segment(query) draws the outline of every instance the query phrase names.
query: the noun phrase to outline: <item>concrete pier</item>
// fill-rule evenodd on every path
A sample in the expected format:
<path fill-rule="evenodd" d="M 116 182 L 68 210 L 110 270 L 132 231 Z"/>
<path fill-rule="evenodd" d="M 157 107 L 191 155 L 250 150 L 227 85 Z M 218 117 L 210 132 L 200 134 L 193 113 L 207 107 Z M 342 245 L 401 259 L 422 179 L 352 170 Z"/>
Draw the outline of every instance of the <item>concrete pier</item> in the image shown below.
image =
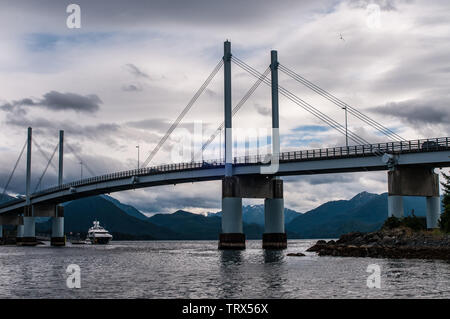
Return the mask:
<path fill-rule="evenodd" d="M 242 210 L 242 198 L 236 197 L 226 197 L 222 199 L 222 232 L 219 239 L 219 249 L 245 249 L 245 234 L 243 233 Z"/>
<path fill-rule="evenodd" d="M 63 206 L 56 206 L 56 216 L 52 218 L 52 228 L 51 245 L 54 246 L 65 246 L 66 242 L 66 239 L 64 233 L 64 215 Z"/>
<path fill-rule="evenodd" d="M 17 245 L 21 245 L 23 240 L 24 230 L 24 226 L 23 224 L 21 225 L 17 225 L 16 243 Z"/>
<path fill-rule="evenodd" d="M 403 198 L 402 196 L 394 195 L 389 195 L 388 198 L 388 217 L 404 218 L 404 211 Z"/>
<path fill-rule="evenodd" d="M 440 215 L 439 179 L 439 174 L 434 172 L 434 168 L 426 166 L 406 167 L 399 166 L 388 172 L 388 215 L 389 217 L 393 216 L 401 219 L 404 215 L 403 201 L 402 196 L 417 196 L 426 197 L 427 216 L 426 217 L 428 229 L 437 228 Z"/>
<path fill-rule="evenodd" d="M 439 220 L 441 212 L 440 209 L 440 197 L 434 197 L 436 196 L 432 197 L 426 197 L 426 217 L 427 227 L 428 229 L 439 228 Z"/>
<path fill-rule="evenodd" d="M 35 232 L 35 217 L 31 216 L 24 216 L 23 221 L 24 223 L 23 228 L 23 232 L 22 245 L 27 246 L 33 246 L 37 244 Z"/>
<path fill-rule="evenodd" d="M 284 227 L 284 199 L 280 198 L 275 198 L 273 199 L 265 199 L 264 205 L 265 221 L 265 228 L 263 236 L 263 249 L 287 249 L 287 238 Z"/>
<path fill-rule="evenodd" d="M 287 249 L 287 236 L 285 232 L 284 210 L 283 187 L 283 181 L 279 179 L 274 179 L 271 181 L 272 185 L 272 190 L 273 198 L 266 198 L 264 202 L 264 209 L 265 219 L 263 239 L 263 249 Z"/>

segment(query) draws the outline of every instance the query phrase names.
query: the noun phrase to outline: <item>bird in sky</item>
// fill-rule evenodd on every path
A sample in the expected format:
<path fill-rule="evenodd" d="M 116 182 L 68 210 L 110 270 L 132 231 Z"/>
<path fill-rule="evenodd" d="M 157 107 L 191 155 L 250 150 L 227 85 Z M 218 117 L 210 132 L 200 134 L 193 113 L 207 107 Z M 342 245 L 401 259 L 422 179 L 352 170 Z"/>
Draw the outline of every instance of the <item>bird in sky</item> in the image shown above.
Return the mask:
<path fill-rule="evenodd" d="M 346 41 L 345 40 L 342 35 L 341 33 L 340 36 L 340 40 Z"/>

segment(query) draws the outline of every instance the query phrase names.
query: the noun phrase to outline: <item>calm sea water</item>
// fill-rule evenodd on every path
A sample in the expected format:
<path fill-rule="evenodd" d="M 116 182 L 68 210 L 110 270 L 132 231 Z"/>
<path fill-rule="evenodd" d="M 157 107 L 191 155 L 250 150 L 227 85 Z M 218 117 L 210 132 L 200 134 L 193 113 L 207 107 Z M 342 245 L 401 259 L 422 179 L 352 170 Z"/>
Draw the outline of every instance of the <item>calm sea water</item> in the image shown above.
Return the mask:
<path fill-rule="evenodd" d="M 365 298 L 369 297 L 384 298 L 450 298 L 450 263 L 441 261 L 409 260 L 397 260 L 361 258 L 320 257 L 308 252 L 306 257 L 295 257 L 285 256 L 290 252 L 303 252 L 314 244 L 314 240 L 289 240 L 289 249 L 281 252 L 265 251 L 261 249 L 261 241 L 248 241 L 246 251 L 218 251 L 216 241 L 114 242 L 106 246 L 83 245 L 54 248 L 48 246 L 28 247 L 0 246 L 0 298 Z M 66 285 L 66 267 L 70 264 L 78 264 L 81 269 L 81 289 L 69 289 Z M 368 276 L 367 267 L 371 264 L 378 264 L 381 268 L 381 288 L 367 288 L 366 281 Z"/>

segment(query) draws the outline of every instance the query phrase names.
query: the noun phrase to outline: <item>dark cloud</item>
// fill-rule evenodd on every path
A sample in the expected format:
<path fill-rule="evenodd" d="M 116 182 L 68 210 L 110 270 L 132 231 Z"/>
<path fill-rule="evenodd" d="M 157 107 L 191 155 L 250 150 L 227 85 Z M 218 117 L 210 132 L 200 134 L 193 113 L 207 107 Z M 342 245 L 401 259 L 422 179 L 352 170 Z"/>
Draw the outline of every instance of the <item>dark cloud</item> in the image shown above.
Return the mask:
<path fill-rule="evenodd" d="M 448 125 L 450 122 L 450 98 L 438 99 L 424 99 L 416 99 L 397 102 L 391 102 L 384 105 L 371 108 L 370 111 L 376 113 L 384 115 L 389 115 L 397 118 L 405 122 L 416 125 L 437 124 L 444 124 Z"/>
<path fill-rule="evenodd" d="M 130 73 L 136 77 L 141 78 L 145 78 L 149 79 L 150 78 L 148 74 L 147 74 L 141 70 L 136 66 L 133 64 L 130 63 L 125 65 L 127 69 Z"/>
<path fill-rule="evenodd" d="M 380 10 L 387 11 L 397 10 L 397 4 L 401 2 L 407 3 L 411 1 L 409 0 L 398 1 L 392 0 L 349 0 L 349 5 L 352 7 L 362 8 L 365 9 L 371 4 L 375 4 L 379 6 Z"/>
<path fill-rule="evenodd" d="M 271 113 L 271 109 L 269 107 L 260 105 L 261 104 L 255 103 L 257 104 L 254 104 L 256 111 L 260 114 L 264 116 L 269 115 Z"/>
<path fill-rule="evenodd" d="M 30 119 L 26 117 L 7 116 L 5 124 L 21 128 L 33 127 L 33 131 L 38 134 L 49 136 L 56 135 L 59 130 L 64 130 L 67 137 L 71 136 L 75 139 L 82 137 L 89 140 L 102 141 L 112 146 L 117 144 L 116 139 L 120 134 L 120 125 L 115 123 L 102 123 L 95 125 L 81 125 L 68 121 L 49 120 L 41 117 Z"/>
<path fill-rule="evenodd" d="M 126 92 L 136 92 L 143 91 L 143 87 L 138 84 L 128 84 L 130 85 L 126 85 L 122 86 L 122 90 Z"/>
<path fill-rule="evenodd" d="M 334 0 L 315 1 L 311 0 L 287 0 L 271 1 L 249 0 L 244 1 L 240 0 L 216 1 L 194 0 L 187 1 L 183 0 L 154 0 L 150 1 L 134 0 L 128 0 L 125 5 L 122 0 L 93 1 L 89 0 L 79 0 L 75 2 L 81 6 L 83 29 L 103 26 L 111 28 L 122 28 L 126 26 L 134 27 L 139 26 L 164 25 L 170 24 L 207 26 L 222 25 L 246 25 L 271 19 L 282 19 L 279 13 L 288 10 L 314 8 L 321 8 L 327 4 L 332 4 Z M 19 12 L 32 12 L 60 22 L 66 17 L 64 13 L 67 6 L 66 2 L 50 0 L 43 0 L 38 2 L 11 1 L 7 4 Z"/>
<path fill-rule="evenodd" d="M 10 102 L 0 105 L 0 109 L 17 114 L 26 114 L 24 107 L 28 107 L 32 106 L 39 107 L 43 107 L 53 111 L 63 111 L 72 110 L 78 112 L 94 113 L 99 110 L 99 106 L 102 102 L 98 96 L 94 94 L 84 96 L 73 93 L 62 93 L 55 91 L 51 91 L 45 94 L 44 94 L 42 99 L 35 101 L 29 98 Z"/>
<path fill-rule="evenodd" d="M 312 185 L 332 184 L 337 183 L 356 183 L 358 176 L 351 174 L 321 174 L 319 175 L 307 175 L 299 177 L 283 177 L 287 181 L 291 181 L 305 183 Z"/>
<path fill-rule="evenodd" d="M 98 96 L 94 94 L 84 96 L 72 93 L 61 93 L 54 91 L 52 91 L 45 94 L 43 100 L 39 101 L 39 104 L 43 105 L 49 109 L 57 111 L 64 110 L 73 110 L 79 112 L 87 112 L 91 113 L 99 110 L 99 106 L 102 102 Z"/>
<path fill-rule="evenodd" d="M 217 195 L 221 192 L 215 193 L 213 192 L 201 194 L 197 192 L 193 195 L 186 191 L 187 184 L 174 186 L 174 185 L 158 187 L 154 187 L 148 190 L 148 192 L 157 193 L 157 198 L 151 200 L 147 194 L 147 191 L 140 192 L 139 194 L 133 193 L 128 197 L 125 191 L 118 196 L 126 202 L 127 201 L 140 210 L 147 213 L 172 213 L 180 209 L 184 209 L 192 207 L 207 209 L 216 207 L 220 207 L 220 196 Z M 200 189 L 208 185 L 210 190 L 216 186 L 218 182 L 205 182 L 192 184 L 196 186 Z"/>

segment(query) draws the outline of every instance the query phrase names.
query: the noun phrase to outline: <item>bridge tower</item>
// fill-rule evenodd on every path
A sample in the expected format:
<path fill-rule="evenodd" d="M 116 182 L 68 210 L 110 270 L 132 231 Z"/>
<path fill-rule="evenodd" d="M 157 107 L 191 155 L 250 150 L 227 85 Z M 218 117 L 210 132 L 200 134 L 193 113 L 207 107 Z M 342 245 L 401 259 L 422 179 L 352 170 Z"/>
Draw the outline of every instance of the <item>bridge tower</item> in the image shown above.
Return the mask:
<path fill-rule="evenodd" d="M 233 177 L 232 158 L 232 118 L 231 63 L 231 43 L 227 40 L 224 44 L 224 54 L 223 58 L 224 66 L 224 95 L 225 139 L 225 176 L 222 181 L 222 232 L 219 237 L 219 249 L 245 249 L 245 234 L 243 233 L 242 210 L 242 198 L 235 191 L 236 185 L 236 181 Z"/>
<path fill-rule="evenodd" d="M 32 145 L 32 128 L 30 127 L 28 128 L 27 147 L 27 151 L 26 174 L 26 206 L 24 207 L 23 226 L 23 234 L 20 228 L 22 227 L 18 226 L 17 236 L 19 239 L 17 242 L 23 245 L 36 245 L 35 226 L 35 220 L 32 207 L 31 206 L 31 197 L 30 199 L 31 191 L 31 167 Z M 22 235 L 22 239 L 20 240 L 20 235 Z"/>
<path fill-rule="evenodd" d="M 263 239 L 263 248 L 270 249 L 282 249 L 287 248 L 287 237 L 285 232 L 284 217 L 283 181 L 278 177 L 273 177 L 271 183 L 273 183 L 273 198 L 266 198 L 264 202 L 264 211 L 265 219 Z M 271 79 L 272 115 L 272 164 L 279 162 L 280 148 L 279 121 L 279 107 L 278 84 L 278 64 L 277 51 L 273 50 L 271 52 L 271 62 L 270 66 L 271 70 Z"/>
<path fill-rule="evenodd" d="M 225 82 L 224 86 L 225 122 L 226 134 L 225 143 L 225 176 L 222 181 L 222 232 L 219 239 L 219 249 L 245 249 L 245 236 L 243 232 L 242 211 L 242 198 L 261 198 L 265 200 L 265 228 L 263 236 L 263 248 L 270 249 L 283 249 L 287 247 L 287 239 L 285 231 L 284 218 L 283 181 L 275 176 L 278 168 L 280 149 L 279 124 L 278 77 L 278 66 L 277 51 L 271 51 L 272 104 L 272 158 L 271 165 L 261 170 L 260 174 L 245 176 L 233 176 L 232 159 L 232 131 L 231 80 L 231 44 L 227 40 L 224 44 L 224 76 Z M 248 146 L 248 140 L 246 140 L 246 149 Z"/>
<path fill-rule="evenodd" d="M 55 210 L 55 214 L 52 218 L 52 225 L 51 246 L 65 246 L 64 225 L 64 207 L 61 205 L 56 205 Z M 64 145 L 64 131 L 60 129 L 59 134 L 59 154 L 58 177 L 58 186 L 61 186 L 63 183 L 63 167 Z"/>

